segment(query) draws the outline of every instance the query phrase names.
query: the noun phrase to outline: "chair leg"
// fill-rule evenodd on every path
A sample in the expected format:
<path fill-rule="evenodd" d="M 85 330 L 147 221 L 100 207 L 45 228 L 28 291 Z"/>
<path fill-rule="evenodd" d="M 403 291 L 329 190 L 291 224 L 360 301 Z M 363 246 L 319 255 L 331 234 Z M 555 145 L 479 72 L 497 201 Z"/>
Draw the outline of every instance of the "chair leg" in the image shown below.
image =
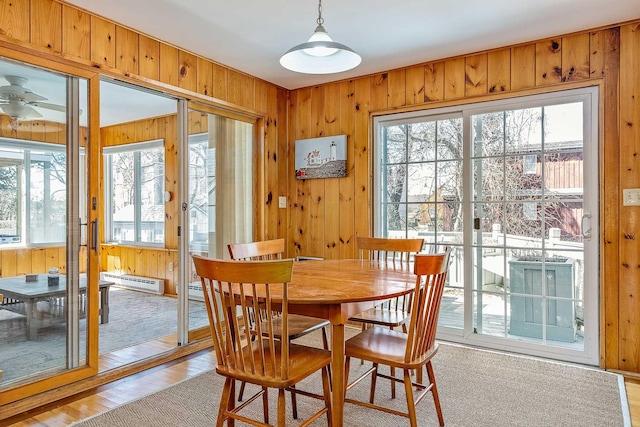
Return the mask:
<path fill-rule="evenodd" d="M 246 383 L 243 380 L 240 385 L 238 396 L 238 400 L 240 403 L 243 399 L 243 396 L 245 388 Z"/>
<path fill-rule="evenodd" d="M 285 407 L 286 403 L 285 394 L 285 389 L 278 389 L 278 395 L 277 412 L 278 410 L 277 419 L 277 427 L 284 427 L 286 422 L 285 416 L 285 412 L 286 408 Z"/>
<path fill-rule="evenodd" d="M 417 421 L 415 403 L 413 393 L 413 387 L 411 379 L 410 372 L 408 369 L 404 369 L 404 382 L 407 402 L 407 406 L 409 417 L 411 427 L 418 427 Z"/>
<path fill-rule="evenodd" d="M 331 385 L 329 375 L 329 365 L 325 366 L 327 367 L 322 368 L 322 376 L 325 405 L 327 409 L 327 414 L 328 426 L 331 427 L 332 425 L 332 418 L 331 395 Z"/>
<path fill-rule="evenodd" d="M 264 422 L 265 424 L 269 424 L 269 412 L 268 393 L 268 389 L 267 387 L 263 387 L 263 393 L 262 397 L 263 405 L 263 412 Z"/>
<path fill-rule="evenodd" d="M 391 381 L 391 398 L 394 399 L 396 398 L 396 386 L 395 381 Z M 390 367 L 390 375 L 393 377 L 395 377 L 395 369 L 394 367 Z M 389 329 L 394 330 L 394 328 L 392 325 Z M 404 323 L 402 326 L 405 327 Z"/>
<path fill-rule="evenodd" d="M 372 377 L 371 381 L 370 396 L 370 403 L 373 404 L 375 395 L 375 390 L 377 379 L 378 367 L 378 363 L 374 363 L 373 366 Z"/>
<path fill-rule="evenodd" d="M 416 381 L 418 384 L 422 384 L 423 382 L 423 370 L 421 366 L 420 368 L 416 369 Z"/>
<path fill-rule="evenodd" d="M 325 350 L 329 350 L 329 344 L 326 330 L 326 326 L 322 328 L 322 333 L 323 345 Z M 332 380 L 331 371 L 330 365 L 329 364 L 328 369 L 329 383 L 332 384 Z"/>
<path fill-rule="evenodd" d="M 297 400 L 296 393 L 294 390 L 296 385 L 292 385 L 294 386 L 291 386 L 291 397 L 292 411 L 293 417 L 294 419 L 298 419 L 297 406 Z"/>
<path fill-rule="evenodd" d="M 394 399 L 396 398 L 396 390 L 395 381 L 391 381 L 391 398 Z M 393 377 L 395 377 L 395 369 L 396 368 L 392 367 L 390 369 L 390 375 Z"/>
<path fill-rule="evenodd" d="M 346 355 L 345 360 L 344 379 L 344 392 L 346 398 L 346 393 L 347 389 L 349 376 L 350 370 L 350 357 Z"/>
<path fill-rule="evenodd" d="M 434 402 L 438 417 L 440 427 L 445 426 L 443 416 L 438 394 L 435 377 L 432 365 L 430 360 L 426 365 L 428 377 L 431 384 L 433 385 L 431 391 L 433 396 Z"/>
<path fill-rule="evenodd" d="M 230 378 L 226 378 L 221 397 L 218 413 L 216 425 L 218 427 L 222 427 L 224 423 L 225 419 L 225 411 L 229 405 L 229 401 L 231 397 L 231 384 L 235 381 Z"/>
<path fill-rule="evenodd" d="M 364 332 L 366 330 L 367 326 L 367 324 L 363 322 L 362 324 L 361 331 L 362 332 Z M 361 365 L 364 365 L 364 361 L 365 360 L 361 359 Z"/>

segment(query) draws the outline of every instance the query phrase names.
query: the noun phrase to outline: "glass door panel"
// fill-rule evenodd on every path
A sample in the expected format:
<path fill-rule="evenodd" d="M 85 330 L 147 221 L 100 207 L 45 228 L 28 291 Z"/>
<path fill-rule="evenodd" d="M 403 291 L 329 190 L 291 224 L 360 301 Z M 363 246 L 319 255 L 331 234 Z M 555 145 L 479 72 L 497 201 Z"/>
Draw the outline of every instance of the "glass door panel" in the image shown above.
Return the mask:
<path fill-rule="evenodd" d="M 598 241 L 589 236 L 596 235 L 598 206 L 597 151 L 597 88 L 588 88 L 419 112 L 396 114 L 375 118 L 374 183 L 374 229 L 377 236 L 425 238 L 425 252 L 434 252 L 446 245 L 452 249 L 451 265 L 441 307 L 438 338 L 591 364 L 598 364 Z M 584 169 L 595 172 L 584 175 Z"/>
<path fill-rule="evenodd" d="M 0 379 L 0 389 L 28 383 L 85 365 L 87 357 L 87 334 L 86 315 L 91 295 L 87 295 L 86 275 L 88 262 L 86 247 L 82 246 L 81 222 L 86 222 L 86 167 L 85 144 L 80 141 L 80 135 L 87 136 L 87 81 L 0 58 L 0 184 L 0 257 L 2 265 L 0 283 L 0 359 L 3 375 Z"/>
<path fill-rule="evenodd" d="M 187 114 L 188 152 L 188 188 L 187 193 L 188 207 L 188 250 L 190 254 L 197 254 L 220 259 L 229 259 L 227 245 L 236 242 L 248 242 L 253 240 L 253 188 L 254 124 L 202 111 L 190 109 Z M 199 279 L 195 274 L 193 264 L 189 258 L 188 263 L 189 310 L 189 331 L 209 326 Z"/>
<path fill-rule="evenodd" d="M 473 333 L 580 351 L 584 350 L 584 241 L 581 226 L 584 209 L 583 157 L 584 153 L 583 102 L 565 102 L 552 105 L 471 115 L 472 138 L 473 211 L 475 228 L 473 238 Z"/>
<path fill-rule="evenodd" d="M 177 290 L 178 216 L 177 186 L 177 162 L 175 153 L 178 137 L 178 100 L 164 94 L 118 81 L 102 78 L 100 82 L 100 125 L 104 178 L 103 231 L 105 244 L 102 249 L 101 278 L 114 283 L 110 291 L 112 306 L 109 323 L 100 325 L 99 338 L 99 354 L 113 354 L 119 366 L 166 351 L 178 345 L 177 335 L 179 326 Z M 144 345 L 151 341 L 157 345 Z"/>

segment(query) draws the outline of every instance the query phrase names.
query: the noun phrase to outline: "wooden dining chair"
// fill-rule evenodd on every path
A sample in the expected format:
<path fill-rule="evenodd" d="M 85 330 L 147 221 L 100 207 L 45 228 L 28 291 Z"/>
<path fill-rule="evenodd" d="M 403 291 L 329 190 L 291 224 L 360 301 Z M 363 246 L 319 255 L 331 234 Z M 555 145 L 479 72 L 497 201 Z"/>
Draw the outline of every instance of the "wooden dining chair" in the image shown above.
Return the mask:
<path fill-rule="evenodd" d="M 409 263 L 413 256 L 422 250 L 424 239 L 399 239 L 364 237 L 359 237 L 355 240 L 360 254 L 360 259 L 381 260 L 390 262 L 400 268 L 410 268 Z M 411 298 L 399 297 L 387 301 L 375 307 L 350 318 L 349 320 L 362 323 L 363 331 L 367 324 L 385 326 L 392 328 L 406 324 L 409 319 L 410 302 Z"/>
<path fill-rule="evenodd" d="M 371 373 L 370 402 L 364 402 L 346 398 L 345 401 L 409 418 L 411 427 L 417 427 L 415 406 L 428 392 L 432 393 L 440 426 L 444 426 L 444 422 L 431 360 L 437 351 L 438 345 L 435 340 L 439 311 L 447 274 L 450 252 L 447 248 L 443 254 L 415 255 L 414 271 L 417 276 L 412 304 L 410 320 L 407 333 L 379 327 L 369 328 L 345 342 L 345 382 L 349 378 L 350 358 L 354 357 L 372 362 L 374 366 L 344 388 L 348 391 Z M 389 379 L 392 383 L 404 382 L 408 409 L 406 413 L 374 404 L 376 382 L 377 376 Z M 403 378 L 382 374 L 378 370 L 379 364 L 403 370 Z M 426 386 L 421 380 L 411 381 L 411 371 L 416 370 L 420 373 L 425 365 L 429 382 Z M 420 391 L 414 400 L 413 386 Z"/>
<path fill-rule="evenodd" d="M 228 249 L 231 259 L 244 261 L 251 260 L 268 260 L 281 259 L 285 249 L 285 241 L 283 238 L 270 240 L 245 243 L 236 243 L 228 245 Z M 326 328 L 331 322 L 306 316 L 293 314 L 288 316 L 288 334 L 289 340 L 294 340 L 317 330 L 321 328 L 324 349 L 329 349 Z M 273 320 L 274 328 L 274 336 L 278 339 L 282 338 L 281 323 L 282 319 L 278 317 Z M 293 392 L 291 398 L 294 418 L 297 419 L 297 405 L 295 392 Z M 245 387 L 245 383 L 242 383 L 239 391 L 238 400 L 242 402 Z M 257 319 L 263 319 L 265 311 L 261 310 L 260 312 L 249 314 Z"/>
<path fill-rule="evenodd" d="M 247 261 L 240 269 L 237 262 L 212 259 L 192 254 L 197 275 L 201 278 L 217 361 L 216 372 L 226 377 L 217 417 L 217 426 L 222 426 L 227 419 L 239 420 L 254 425 L 269 426 L 268 401 L 268 388 L 278 389 L 277 426 L 285 426 L 285 391 L 317 371 L 322 370 L 323 396 L 302 391 L 304 395 L 324 400 L 325 406 L 309 418 L 306 425 L 326 413 L 330 424 L 331 420 L 330 385 L 328 375 L 331 353 L 327 350 L 298 345 L 275 336 L 276 320 L 284 337 L 288 335 L 288 283 L 292 278 L 293 260 Z M 240 406 L 235 405 L 235 380 L 257 385 L 262 389 Z M 264 422 L 250 420 L 239 412 L 262 395 Z M 249 311 L 261 311 L 264 305 L 265 317 L 261 323 L 249 320 Z"/>
<path fill-rule="evenodd" d="M 381 261 L 388 261 L 397 268 L 411 268 L 409 263 L 413 256 L 422 250 L 424 239 L 401 239 L 366 237 L 357 236 L 356 243 L 359 253 L 360 259 L 365 259 Z M 363 332 L 368 326 L 380 326 L 392 328 L 401 326 L 406 333 L 406 324 L 409 320 L 412 294 L 388 300 L 370 309 L 351 317 L 349 321 L 361 323 Z M 392 398 L 396 397 L 396 390 L 395 383 L 391 383 L 391 390 Z M 392 375 L 396 373 L 392 370 Z"/>

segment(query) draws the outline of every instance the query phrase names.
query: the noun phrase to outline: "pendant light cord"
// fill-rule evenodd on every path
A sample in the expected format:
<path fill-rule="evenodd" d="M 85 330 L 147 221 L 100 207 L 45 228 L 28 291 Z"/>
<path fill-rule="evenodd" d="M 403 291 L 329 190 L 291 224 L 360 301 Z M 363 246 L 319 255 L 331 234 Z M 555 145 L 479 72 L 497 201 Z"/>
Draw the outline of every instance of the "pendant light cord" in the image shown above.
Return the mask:
<path fill-rule="evenodd" d="M 321 14 L 322 14 L 322 7 L 321 0 L 319 0 L 318 13 L 319 15 L 317 21 L 318 26 L 322 26 L 324 21 Z"/>

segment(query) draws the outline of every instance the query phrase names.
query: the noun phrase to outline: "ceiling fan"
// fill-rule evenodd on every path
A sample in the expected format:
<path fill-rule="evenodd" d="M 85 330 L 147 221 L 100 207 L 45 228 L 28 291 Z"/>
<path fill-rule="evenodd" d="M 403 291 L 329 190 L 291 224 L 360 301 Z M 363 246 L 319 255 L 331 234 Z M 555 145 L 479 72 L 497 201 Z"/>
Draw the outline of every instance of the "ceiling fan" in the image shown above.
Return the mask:
<path fill-rule="evenodd" d="M 10 85 L 0 86 L 0 109 L 9 116 L 14 119 L 29 119 L 42 117 L 41 113 L 37 111 L 34 107 L 43 108 L 61 112 L 66 112 L 66 106 L 43 102 L 48 99 L 33 92 L 24 86 L 29 82 L 27 78 L 16 76 L 4 76 Z"/>

